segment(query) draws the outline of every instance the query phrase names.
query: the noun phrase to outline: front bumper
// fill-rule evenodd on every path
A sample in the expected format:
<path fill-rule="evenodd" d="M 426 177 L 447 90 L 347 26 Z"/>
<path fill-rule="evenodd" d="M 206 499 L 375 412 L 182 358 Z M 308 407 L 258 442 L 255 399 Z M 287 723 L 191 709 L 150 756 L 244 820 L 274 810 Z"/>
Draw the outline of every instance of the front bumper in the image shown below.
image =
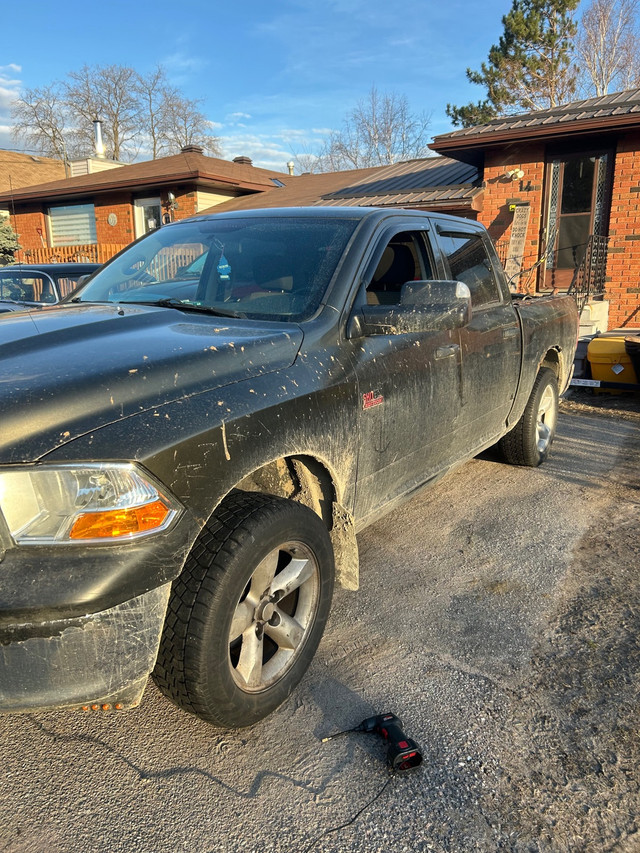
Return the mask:
<path fill-rule="evenodd" d="M 83 706 L 132 707 L 138 703 L 155 662 L 173 579 L 179 575 L 199 526 L 187 512 L 167 531 L 135 542 L 101 547 L 85 545 L 16 547 L 0 529 L 0 567 L 0 713 Z"/>
<path fill-rule="evenodd" d="M 131 707 L 139 703 L 149 674 L 155 663 L 171 585 L 166 584 L 101 612 L 47 622 L 17 624 L 3 634 L 0 649 L 0 713 L 70 707 Z"/>

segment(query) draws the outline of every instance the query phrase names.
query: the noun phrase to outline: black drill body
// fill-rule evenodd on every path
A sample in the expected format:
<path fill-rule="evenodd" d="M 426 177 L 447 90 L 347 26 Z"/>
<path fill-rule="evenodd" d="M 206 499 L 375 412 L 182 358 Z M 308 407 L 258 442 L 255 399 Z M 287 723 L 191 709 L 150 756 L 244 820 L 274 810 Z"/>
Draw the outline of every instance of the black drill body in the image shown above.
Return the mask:
<path fill-rule="evenodd" d="M 336 736 L 353 732 L 373 733 L 381 735 L 388 744 L 387 755 L 387 763 L 390 770 L 401 772 L 419 767 L 422 762 L 422 755 L 416 742 L 406 736 L 402 729 L 402 721 L 393 714 L 389 713 L 374 716 L 366 719 L 353 729 L 338 733 L 323 739 L 324 742 Z"/>

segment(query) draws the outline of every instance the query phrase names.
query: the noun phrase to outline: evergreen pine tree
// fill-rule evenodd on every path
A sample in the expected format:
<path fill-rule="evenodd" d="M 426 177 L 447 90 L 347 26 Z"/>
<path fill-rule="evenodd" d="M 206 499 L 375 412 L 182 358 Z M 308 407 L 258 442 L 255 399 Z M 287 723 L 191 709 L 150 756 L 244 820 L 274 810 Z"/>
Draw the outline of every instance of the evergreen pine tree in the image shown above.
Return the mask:
<path fill-rule="evenodd" d="M 466 70 L 469 82 L 486 87 L 487 99 L 459 107 L 447 104 L 447 113 L 455 125 L 469 126 L 485 123 L 495 117 L 510 112 L 534 110 L 557 106 L 571 99 L 576 87 L 576 72 L 570 62 L 572 41 L 577 29 L 572 16 L 580 0 L 513 0 L 510 12 L 502 18 L 504 30 L 498 44 L 491 47 L 487 63 L 482 63 L 480 71 Z"/>

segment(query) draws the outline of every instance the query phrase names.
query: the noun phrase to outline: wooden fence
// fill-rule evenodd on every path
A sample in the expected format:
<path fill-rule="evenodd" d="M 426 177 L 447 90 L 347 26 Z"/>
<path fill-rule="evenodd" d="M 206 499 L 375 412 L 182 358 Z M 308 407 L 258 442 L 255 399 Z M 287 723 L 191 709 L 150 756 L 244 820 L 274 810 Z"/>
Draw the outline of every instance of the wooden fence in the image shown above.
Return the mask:
<path fill-rule="evenodd" d="M 16 262 L 28 264 L 72 262 L 85 262 L 104 263 L 129 244 L 101 244 L 74 246 L 44 247 L 32 249 L 22 249 L 17 251 L 15 257 Z"/>
<path fill-rule="evenodd" d="M 85 262 L 104 263 L 129 244 L 92 244 L 88 245 L 32 249 L 16 251 L 15 262 L 29 264 L 73 262 Z M 178 276 L 180 270 L 188 266 L 208 249 L 204 244 L 193 243 L 179 251 L 174 247 L 163 249 L 154 257 L 146 268 L 146 272 L 151 275 L 158 281 L 170 280 Z M 139 286 L 139 280 L 134 278 L 129 282 L 123 281 L 121 289 L 126 289 L 130 286 Z M 199 270 L 193 277 L 199 277 Z M 141 263 L 138 268 L 144 268 Z"/>

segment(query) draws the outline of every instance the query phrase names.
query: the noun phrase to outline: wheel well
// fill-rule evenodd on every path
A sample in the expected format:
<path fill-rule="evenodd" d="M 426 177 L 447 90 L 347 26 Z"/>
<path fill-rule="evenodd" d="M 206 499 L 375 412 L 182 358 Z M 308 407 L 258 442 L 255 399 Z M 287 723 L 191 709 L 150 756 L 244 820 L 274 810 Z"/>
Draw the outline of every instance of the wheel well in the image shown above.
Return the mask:
<path fill-rule="evenodd" d="M 555 374 L 559 384 L 560 384 L 562 371 L 561 356 L 558 350 L 552 349 L 547 352 L 540 365 L 540 369 L 546 367 L 552 370 Z"/>
<path fill-rule="evenodd" d="M 330 473 L 323 464 L 311 456 L 292 456 L 274 460 L 248 475 L 236 485 L 237 490 L 259 492 L 287 498 L 302 503 L 310 508 L 323 519 L 328 529 L 332 528 L 333 506 L 336 496 L 334 485 Z"/>
<path fill-rule="evenodd" d="M 274 495 L 302 503 L 312 509 L 324 522 L 330 535 L 334 551 L 336 578 L 339 584 L 347 589 L 356 590 L 359 584 L 359 568 L 358 549 L 353 515 L 338 503 L 334 482 L 328 469 L 313 456 L 300 455 L 276 459 L 248 475 L 235 486 L 237 490 Z"/>

